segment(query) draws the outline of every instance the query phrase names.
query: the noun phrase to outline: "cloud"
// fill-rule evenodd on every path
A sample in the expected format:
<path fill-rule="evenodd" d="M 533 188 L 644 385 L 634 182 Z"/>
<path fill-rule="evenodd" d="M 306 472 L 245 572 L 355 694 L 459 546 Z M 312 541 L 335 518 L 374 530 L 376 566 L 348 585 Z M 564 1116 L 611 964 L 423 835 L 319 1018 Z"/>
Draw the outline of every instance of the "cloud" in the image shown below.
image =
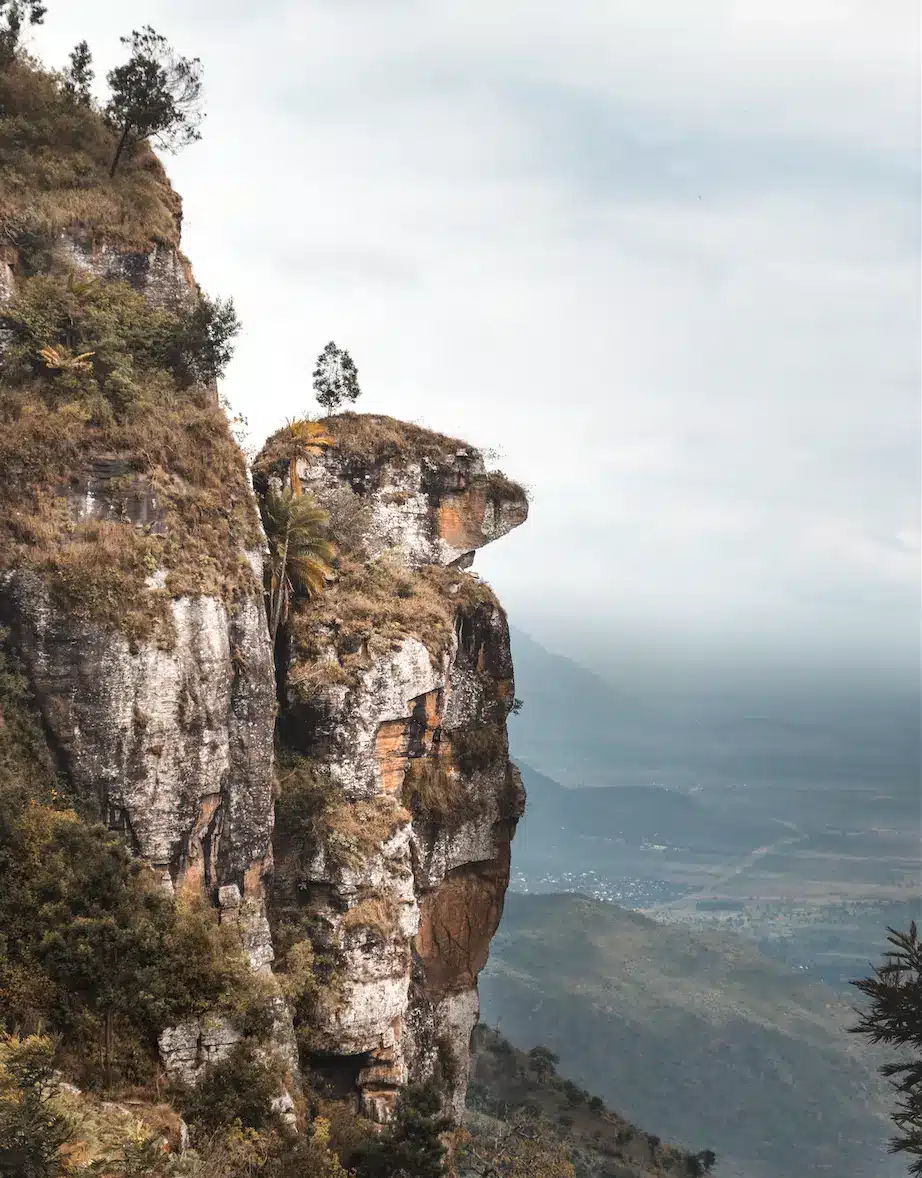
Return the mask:
<path fill-rule="evenodd" d="M 502 465 L 534 490 L 530 523 L 477 558 L 517 619 L 566 632 L 573 614 L 604 637 L 635 632 L 660 641 L 831 651 L 846 643 L 880 661 L 916 658 L 918 550 L 901 542 L 919 523 L 919 83 L 917 5 L 899 0 L 875 7 L 853 0 L 661 0 L 518 0 L 460 5 L 440 0 L 293 0 L 259 5 L 123 0 L 117 11 L 125 29 L 148 21 L 205 64 L 210 111 L 204 140 L 169 164 L 185 206 L 185 246 L 206 289 L 233 294 L 246 327 L 225 389 L 259 436 L 309 404 L 312 358 L 331 337 L 350 348 L 359 367 L 366 408 L 408 417 L 501 451 Z M 119 53 L 110 0 L 84 0 L 79 13 L 50 14 L 40 47 L 52 62 L 87 35 L 106 69 Z"/>

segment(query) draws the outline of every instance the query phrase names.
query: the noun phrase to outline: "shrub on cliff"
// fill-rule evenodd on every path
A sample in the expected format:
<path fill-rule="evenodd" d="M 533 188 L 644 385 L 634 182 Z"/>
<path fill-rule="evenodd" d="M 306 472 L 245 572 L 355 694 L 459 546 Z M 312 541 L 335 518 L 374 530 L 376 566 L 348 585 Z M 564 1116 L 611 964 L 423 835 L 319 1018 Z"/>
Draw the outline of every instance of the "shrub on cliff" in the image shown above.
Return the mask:
<path fill-rule="evenodd" d="M 3 357 L 2 372 L 9 382 L 39 381 L 45 394 L 56 403 L 78 396 L 85 400 L 101 394 L 118 414 L 139 396 L 139 385 L 145 376 L 159 371 L 170 375 L 179 390 L 220 378 L 233 353 L 232 340 L 240 329 L 232 300 L 203 298 L 192 307 L 165 308 L 152 305 L 143 294 L 124 282 L 106 282 L 73 273 L 66 275 L 43 275 L 21 281 L 15 302 L 6 312 L 6 325 L 11 337 Z"/>
<path fill-rule="evenodd" d="M 117 838 L 100 826 L 89 825 L 51 801 L 24 800 L 21 783 L 14 777 L 0 783 L 0 1025 L 30 1029 L 43 1025 L 65 1037 L 63 1052 L 72 1070 L 88 1086 L 122 1077 L 135 1082 L 148 1079 L 156 1065 L 157 1037 L 164 1027 L 211 1009 L 248 982 L 250 974 L 240 952 L 210 910 L 198 904 L 177 905 Z"/>
<path fill-rule="evenodd" d="M 238 1123 L 245 1129 L 261 1130 L 279 1127 L 282 1123 L 273 1103 L 279 1092 L 281 1081 L 281 1068 L 270 1059 L 262 1056 L 252 1042 L 243 1040 L 236 1044 L 225 1057 L 208 1067 L 205 1075 L 194 1087 L 179 1091 L 179 1099 L 184 1118 L 190 1123 L 195 1141 L 208 1141 L 215 1132 Z"/>
<path fill-rule="evenodd" d="M 269 559 L 267 563 L 267 599 L 270 637 L 275 640 L 280 626 L 287 622 L 292 601 L 298 598 L 309 599 L 318 595 L 333 576 L 331 562 L 335 556 L 335 549 L 324 533 L 329 516 L 310 495 L 298 495 L 291 487 L 281 491 L 270 490 L 261 503 L 262 516 L 269 548 Z"/>
<path fill-rule="evenodd" d="M 71 1138 L 72 1128 L 70 1120 L 53 1107 L 53 1099 L 60 1087 L 54 1064 L 54 1044 L 49 1037 L 35 1035 L 24 1038 L 0 1034 L 0 1174 L 25 1178 L 55 1178 L 62 1173 L 60 1149 Z"/>
<path fill-rule="evenodd" d="M 357 1178 L 393 1178 L 396 1174 L 408 1178 L 442 1178 L 445 1152 L 440 1136 L 452 1127 L 452 1122 L 442 1114 L 439 1094 L 432 1085 L 410 1085 L 401 1092 L 395 1119 L 377 1139 L 371 1141 L 358 1151 L 352 1160 Z"/>
<path fill-rule="evenodd" d="M 138 638 L 156 634 L 169 645 L 171 620 L 168 605 L 170 595 L 210 593 L 232 602 L 242 588 L 258 588 L 244 551 L 259 545 L 258 518 L 247 486 L 244 460 L 228 429 L 226 420 L 199 382 L 218 375 L 228 357 L 236 320 L 231 302 L 205 300 L 196 308 L 156 308 L 127 284 L 90 281 L 73 274 L 66 277 L 46 275 L 22 281 L 15 305 L 6 311 L 10 342 L 0 368 L 0 466 L 5 472 L 0 519 L 0 567 L 33 568 L 42 573 L 52 592 L 74 616 L 102 622 Z M 128 519 L 74 521 L 59 490 L 85 477 L 100 454 L 117 456 L 123 472 L 112 493 L 154 500 L 159 517 L 143 528 Z M 158 567 L 167 573 L 166 593 L 146 590 L 147 580 Z"/>

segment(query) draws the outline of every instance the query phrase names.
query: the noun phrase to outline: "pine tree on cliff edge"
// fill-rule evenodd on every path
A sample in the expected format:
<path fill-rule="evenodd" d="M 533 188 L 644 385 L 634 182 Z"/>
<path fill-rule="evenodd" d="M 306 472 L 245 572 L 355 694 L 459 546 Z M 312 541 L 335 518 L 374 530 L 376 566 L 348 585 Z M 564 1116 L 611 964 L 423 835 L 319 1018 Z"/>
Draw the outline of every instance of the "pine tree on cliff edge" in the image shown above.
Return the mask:
<path fill-rule="evenodd" d="M 121 38 L 122 43 L 131 49 L 129 60 L 106 75 L 112 94 L 105 112 L 109 123 L 120 135 L 110 170 L 112 177 L 127 147 L 149 139 L 165 150 L 174 151 L 201 138 L 198 128 L 201 122 L 202 70 L 200 59 L 182 57 L 171 48 L 165 38 L 146 25 L 141 31 L 134 30 L 130 37 Z"/>
<path fill-rule="evenodd" d="M 900 1099 L 891 1118 L 901 1133 L 891 1140 L 890 1153 L 908 1153 L 916 1158 L 909 1167 L 912 1175 L 922 1176 L 922 942 L 918 940 L 917 926 L 913 921 L 907 934 L 888 928 L 888 941 L 895 948 L 885 953 L 884 964 L 875 968 L 873 977 L 853 982 L 854 986 L 872 1001 L 870 1007 L 851 1031 L 869 1036 L 871 1042 L 909 1049 L 912 1057 L 880 1067 L 881 1074 L 891 1079 Z"/>
<path fill-rule="evenodd" d="M 356 367 L 348 352 L 337 347 L 331 340 L 317 359 L 317 366 L 313 374 L 313 385 L 318 403 L 329 413 L 333 413 L 345 402 L 354 403 L 361 394 Z"/>

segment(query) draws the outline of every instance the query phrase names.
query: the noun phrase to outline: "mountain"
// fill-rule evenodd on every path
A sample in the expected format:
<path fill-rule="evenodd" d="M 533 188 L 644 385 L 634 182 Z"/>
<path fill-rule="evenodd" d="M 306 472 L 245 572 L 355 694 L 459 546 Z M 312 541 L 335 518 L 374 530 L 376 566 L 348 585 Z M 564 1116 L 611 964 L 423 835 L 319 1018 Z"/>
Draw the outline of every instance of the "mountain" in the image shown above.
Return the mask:
<path fill-rule="evenodd" d="M 546 648 L 514 627 L 510 631 L 516 670 L 516 691 L 524 706 L 509 726 L 512 754 L 567 785 L 647 785 L 660 782 L 688 789 L 706 781 L 712 785 L 797 782 L 824 789 L 873 785 L 889 790 L 920 781 L 919 692 L 884 691 L 859 684 L 822 681 L 811 684 L 751 682 L 735 691 L 712 675 L 689 687 L 663 674 L 658 680 L 633 678 L 629 668 L 613 666 L 609 680 Z"/>
<path fill-rule="evenodd" d="M 885 1155 L 888 1132 L 886 1090 L 874 1071 L 876 1062 L 847 1032 L 855 1017 L 849 1004 L 823 985 L 806 981 L 728 933 L 691 933 L 580 895 L 510 895 L 481 985 L 483 1018 L 520 1045 L 543 1044 L 559 1055 L 562 1069 L 645 1129 L 693 1150 L 712 1145 L 721 1157 L 716 1172 L 723 1178 L 801 1178 L 811 1174 L 853 1178 L 894 1178 L 905 1171 Z"/>
<path fill-rule="evenodd" d="M 476 1028 L 472 1040 L 472 1071 L 468 1092 L 466 1126 L 481 1157 L 496 1152 L 492 1143 L 508 1138 L 510 1128 L 519 1128 L 523 1136 L 540 1142 L 540 1149 L 534 1150 L 529 1178 L 538 1171 L 547 1178 L 562 1176 L 561 1157 L 570 1161 L 578 1178 L 699 1178 L 706 1170 L 709 1150 L 690 1153 L 662 1143 L 656 1136 L 644 1132 L 605 1106 L 605 1102 L 557 1073 L 552 1058 L 543 1053 L 519 1051 L 495 1030 L 482 1024 Z M 484 1171 L 471 1169 L 472 1178 Z M 467 1177 L 462 1163 L 462 1178 Z"/>

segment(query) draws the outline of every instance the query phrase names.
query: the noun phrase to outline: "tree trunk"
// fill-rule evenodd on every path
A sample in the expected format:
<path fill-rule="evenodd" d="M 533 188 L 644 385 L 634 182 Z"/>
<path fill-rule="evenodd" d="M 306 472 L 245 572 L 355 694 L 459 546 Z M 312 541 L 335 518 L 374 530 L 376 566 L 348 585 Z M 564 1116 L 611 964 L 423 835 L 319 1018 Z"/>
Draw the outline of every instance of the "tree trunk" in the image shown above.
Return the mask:
<path fill-rule="evenodd" d="M 270 634 L 274 645 L 281 618 L 283 598 L 285 592 L 287 561 L 288 537 L 287 533 L 281 552 L 278 571 L 278 578 L 270 618 Z"/>
<path fill-rule="evenodd" d="M 126 144 L 131 127 L 131 121 L 126 121 L 125 125 L 116 150 L 110 169 L 110 178 L 114 177 L 117 166 Z"/>

